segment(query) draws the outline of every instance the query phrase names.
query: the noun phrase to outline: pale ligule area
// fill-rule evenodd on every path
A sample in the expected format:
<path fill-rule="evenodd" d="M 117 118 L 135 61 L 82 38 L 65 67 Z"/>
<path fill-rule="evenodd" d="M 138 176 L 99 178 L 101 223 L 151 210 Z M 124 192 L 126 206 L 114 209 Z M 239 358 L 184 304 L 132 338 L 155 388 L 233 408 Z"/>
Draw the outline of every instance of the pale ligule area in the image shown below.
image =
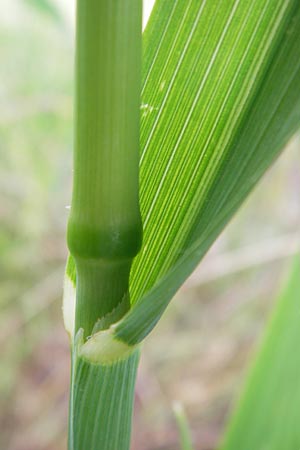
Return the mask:
<path fill-rule="evenodd" d="M 119 360 L 121 360 L 129 357 L 130 355 L 138 346 L 129 346 L 123 342 L 115 338 L 114 331 L 118 324 L 118 322 L 109 327 L 107 330 L 102 330 L 93 334 L 84 342 L 82 329 L 79 330 L 75 338 L 78 356 L 94 364 L 112 364 Z M 64 283 L 63 304 L 63 318 L 65 328 L 72 343 L 74 340 L 75 318 L 76 288 L 75 283 L 66 271 Z"/>
<path fill-rule="evenodd" d="M 63 314 L 64 326 L 72 342 L 73 337 L 75 322 L 75 313 L 76 293 L 76 289 L 74 281 L 70 277 L 66 271 L 64 282 L 63 295 L 63 304 L 62 308 L 63 310 Z"/>

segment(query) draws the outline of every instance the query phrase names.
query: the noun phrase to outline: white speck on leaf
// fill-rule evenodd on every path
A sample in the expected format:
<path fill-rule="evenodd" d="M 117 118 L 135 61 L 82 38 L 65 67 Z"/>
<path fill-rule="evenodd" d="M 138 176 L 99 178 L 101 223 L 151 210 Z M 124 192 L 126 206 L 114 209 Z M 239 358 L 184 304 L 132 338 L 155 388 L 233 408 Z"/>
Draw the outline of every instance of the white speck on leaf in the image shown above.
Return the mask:
<path fill-rule="evenodd" d="M 163 80 L 160 85 L 160 86 L 159 90 L 162 91 L 163 91 L 164 88 L 166 83 L 166 80 Z"/>
<path fill-rule="evenodd" d="M 158 108 L 148 104 L 141 104 L 142 116 L 142 117 L 146 117 L 149 114 L 156 110 L 158 110 Z"/>

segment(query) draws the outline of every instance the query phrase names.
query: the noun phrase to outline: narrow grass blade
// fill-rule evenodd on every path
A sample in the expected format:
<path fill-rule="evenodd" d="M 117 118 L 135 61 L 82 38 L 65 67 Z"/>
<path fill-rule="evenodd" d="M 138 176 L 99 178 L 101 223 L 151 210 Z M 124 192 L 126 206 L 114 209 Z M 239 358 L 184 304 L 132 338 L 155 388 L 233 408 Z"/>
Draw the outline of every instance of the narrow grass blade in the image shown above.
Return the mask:
<path fill-rule="evenodd" d="M 234 450 L 238 449 L 249 450 L 297 450 L 300 446 L 300 431 L 299 422 L 300 400 L 300 354 L 299 350 L 300 334 L 300 259 L 298 258 L 294 264 L 287 284 L 280 297 L 268 327 L 259 353 L 247 381 L 245 389 L 237 408 L 233 415 L 221 449 L 226 450 Z"/>
<path fill-rule="evenodd" d="M 192 438 L 191 437 L 189 426 L 184 410 L 181 404 L 176 402 L 174 405 L 174 411 L 178 429 L 180 438 L 181 450 L 193 450 Z"/>
<path fill-rule="evenodd" d="M 57 21 L 61 21 L 62 17 L 60 12 L 55 4 L 52 0 L 23 0 L 27 3 L 42 13 L 48 16 Z"/>

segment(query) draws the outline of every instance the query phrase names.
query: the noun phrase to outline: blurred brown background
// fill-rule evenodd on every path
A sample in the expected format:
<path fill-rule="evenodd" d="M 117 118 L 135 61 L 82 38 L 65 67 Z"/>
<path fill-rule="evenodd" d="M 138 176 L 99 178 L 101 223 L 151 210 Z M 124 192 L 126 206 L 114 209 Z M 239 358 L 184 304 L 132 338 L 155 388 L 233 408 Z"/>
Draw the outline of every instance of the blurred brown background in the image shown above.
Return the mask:
<path fill-rule="evenodd" d="M 11 0 L 2 5 L 0 20 L 0 136 L 0 343 L 1 353 L 0 388 L 0 448 L 8 450 L 66 450 L 69 371 L 70 366 L 68 341 L 62 325 L 61 308 L 62 284 L 66 256 L 65 231 L 71 187 L 72 137 L 73 24 L 71 8 L 67 1 Z M 179 450 L 177 429 L 172 408 L 175 400 L 181 402 L 186 411 L 197 450 L 213 450 L 220 437 L 231 406 L 239 391 L 254 348 L 260 337 L 292 255 L 299 249 L 300 202 L 300 139 L 295 138 L 211 250 L 201 265 L 177 295 L 159 325 L 145 343 L 137 386 L 132 450 Z"/>

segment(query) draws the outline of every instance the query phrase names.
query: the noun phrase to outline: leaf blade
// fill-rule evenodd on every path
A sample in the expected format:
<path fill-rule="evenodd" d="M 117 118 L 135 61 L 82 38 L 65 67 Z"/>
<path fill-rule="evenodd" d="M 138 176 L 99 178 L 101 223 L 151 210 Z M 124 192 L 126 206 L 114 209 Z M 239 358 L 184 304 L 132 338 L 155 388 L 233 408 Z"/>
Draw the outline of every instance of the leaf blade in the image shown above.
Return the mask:
<path fill-rule="evenodd" d="M 243 393 L 226 432 L 223 445 L 221 445 L 221 450 L 232 450 L 238 448 L 264 450 L 262 449 L 275 450 L 285 449 L 290 450 L 298 448 L 300 444 L 300 434 L 298 424 L 298 415 L 300 400 L 299 380 L 300 374 L 300 362 L 298 346 L 300 336 L 299 329 L 299 322 L 300 260 L 297 256 L 290 272 L 288 282 L 279 297 L 265 334 L 260 350 L 249 373 Z"/>
<path fill-rule="evenodd" d="M 144 227 L 144 242 L 142 252 L 135 260 L 131 277 L 132 308 L 116 328 L 116 337 L 132 344 L 140 341 L 151 331 L 172 297 L 185 279 L 191 273 L 217 236 L 298 127 L 300 122 L 300 53 L 300 8 L 296 1 L 280 2 L 270 0 L 266 2 L 245 2 L 231 1 L 229 11 L 219 10 L 217 19 L 213 4 L 190 2 L 191 16 L 182 15 L 183 2 L 177 1 L 172 11 L 170 2 L 158 2 L 146 30 L 144 50 L 147 54 L 147 40 L 151 41 L 157 26 L 162 27 L 162 17 L 168 23 L 178 20 L 182 40 L 187 43 L 187 23 L 196 34 L 189 42 L 190 47 L 184 55 L 184 43 L 175 52 L 181 67 L 168 68 L 171 87 L 165 97 L 160 92 L 161 72 L 152 72 L 159 63 L 159 52 L 168 52 L 172 33 L 165 30 L 158 39 L 167 40 L 166 44 L 156 41 L 157 50 L 146 63 L 143 90 L 146 108 L 142 115 L 141 196 L 141 204 Z M 207 36 L 200 53 L 194 55 L 204 18 L 208 27 L 218 24 L 222 31 L 215 30 L 216 36 Z M 203 91 L 202 54 L 206 55 L 205 45 L 209 46 L 211 58 L 206 65 L 206 74 L 212 60 L 215 66 Z M 179 107 L 185 108 L 186 125 L 181 125 L 177 116 L 183 112 Z M 198 115 L 192 117 L 189 112 L 190 107 L 196 108 Z M 199 68 L 199 80 L 191 76 Z M 156 109 L 155 101 L 160 102 L 161 109 Z M 239 47 L 238 35 L 244 38 Z M 200 20 L 204 6 L 208 9 Z M 225 19 L 228 27 L 220 27 Z M 168 62 L 167 55 L 160 56 Z M 240 66 L 237 76 L 236 63 Z M 147 77 L 147 70 L 154 73 Z M 168 69 L 163 65 L 162 73 Z M 204 126 L 199 128 L 199 120 Z M 174 157 L 174 147 L 178 152 Z"/>

